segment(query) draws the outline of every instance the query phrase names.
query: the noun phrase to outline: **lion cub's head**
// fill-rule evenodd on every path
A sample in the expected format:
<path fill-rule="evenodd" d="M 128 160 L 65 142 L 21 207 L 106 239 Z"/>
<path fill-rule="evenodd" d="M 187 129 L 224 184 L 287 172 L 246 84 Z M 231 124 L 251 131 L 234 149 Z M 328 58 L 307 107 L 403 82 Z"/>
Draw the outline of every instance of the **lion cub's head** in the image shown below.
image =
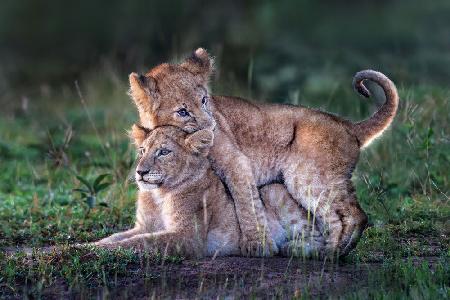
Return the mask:
<path fill-rule="evenodd" d="M 200 176 L 202 171 L 206 170 L 210 166 L 206 157 L 213 142 L 213 135 L 212 131 L 206 129 L 189 134 L 174 126 L 166 126 L 158 127 L 152 130 L 137 125 L 133 125 L 131 134 L 135 144 L 139 152 L 139 162 L 136 168 L 135 178 L 138 185 L 141 190 L 150 190 L 156 188 L 166 188 L 170 189 L 187 180 L 193 180 L 196 176 Z"/>
<path fill-rule="evenodd" d="M 211 114 L 209 104 L 209 97 L 207 87 L 208 80 L 213 71 L 213 60 L 204 49 L 199 48 L 188 58 L 183 62 L 179 64 L 169 64 L 165 63 L 153 68 L 146 75 L 139 75 L 135 73 L 131 73 L 129 77 L 130 85 L 130 94 L 138 109 L 140 117 L 141 124 L 146 127 L 152 129 L 159 126 L 170 125 L 178 127 L 189 133 L 204 129 L 213 129 L 216 124 Z"/>

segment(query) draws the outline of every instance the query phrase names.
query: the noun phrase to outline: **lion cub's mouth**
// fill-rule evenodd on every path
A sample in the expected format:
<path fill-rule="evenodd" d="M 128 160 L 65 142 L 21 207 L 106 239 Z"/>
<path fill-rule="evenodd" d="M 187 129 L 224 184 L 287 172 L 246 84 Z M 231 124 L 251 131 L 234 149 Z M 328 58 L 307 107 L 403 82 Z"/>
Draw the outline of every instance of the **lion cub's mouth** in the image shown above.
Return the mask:
<path fill-rule="evenodd" d="M 163 178 L 163 174 L 159 173 L 150 173 L 146 174 L 138 180 L 147 183 L 156 184 L 161 183 Z"/>
<path fill-rule="evenodd" d="M 138 179 L 137 178 L 137 183 L 139 187 L 140 190 L 146 191 L 158 188 L 162 185 L 163 181 L 163 174 L 157 173 L 148 173 L 150 174 L 146 174 Z"/>

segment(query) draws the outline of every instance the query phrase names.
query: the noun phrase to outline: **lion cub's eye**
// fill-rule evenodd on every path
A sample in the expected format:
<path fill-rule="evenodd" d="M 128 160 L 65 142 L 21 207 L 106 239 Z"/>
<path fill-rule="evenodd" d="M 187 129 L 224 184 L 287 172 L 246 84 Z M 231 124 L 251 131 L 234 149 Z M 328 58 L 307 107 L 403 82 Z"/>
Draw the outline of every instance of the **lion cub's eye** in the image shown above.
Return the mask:
<path fill-rule="evenodd" d="M 145 148 L 143 147 L 139 147 L 138 151 L 140 156 L 142 156 L 145 152 Z"/>
<path fill-rule="evenodd" d="M 158 151 L 157 155 L 160 156 L 165 156 L 169 154 L 170 152 L 171 154 L 171 151 L 167 149 L 162 149 Z"/>
<path fill-rule="evenodd" d="M 208 101 L 208 97 L 206 95 L 204 96 L 203 97 L 201 101 L 202 105 L 206 105 Z"/>
<path fill-rule="evenodd" d="M 178 115 L 182 116 L 180 117 L 185 117 L 190 116 L 189 112 L 184 108 L 182 108 L 177 111 Z"/>

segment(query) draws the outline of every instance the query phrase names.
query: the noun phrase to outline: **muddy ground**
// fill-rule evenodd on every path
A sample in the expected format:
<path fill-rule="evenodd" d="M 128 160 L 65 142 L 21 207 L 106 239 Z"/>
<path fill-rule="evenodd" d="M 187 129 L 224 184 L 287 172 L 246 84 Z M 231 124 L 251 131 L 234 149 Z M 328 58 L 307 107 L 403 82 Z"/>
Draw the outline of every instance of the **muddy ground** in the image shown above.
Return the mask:
<path fill-rule="evenodd" d="M 369 273 L 381 267 L 381 263 L 358 263 L 311 261 L 307 260 L 283 258 L 264 258 L 226 257 L 222 258 L 197 260 L 186 260 L 178 264 L 165 264 L 148 267 L 144 270 L 138 266 L 131 266 L 129 274 L 133 274 L 128 278 L 118 278 L 110 288 L 81 286 L 69 287 L 61 281 L 57 281 L 47 288 L 43 290 L 41 296 L 46 299 L 59 299 L 63 298 L 76 299 L 94 298 L 101 299 L 107 298 L 116 299 L 176 298 L 181 299 L 191 298 L 212 299 L 222 298 L 226 299 L 245 298 L 283 298 L 290 299 L 294 297 L 308 296 L 314 298 L 324 298 L 335 297 L 367 288 L 368 284 Z M 9 294 L 8 298 L 23 298 L 27 296 L 27 288 L 24 286 L 20 295 Z M 432 265 L 436 258 L 416 258 L 417 262 L 427 261 Z"/>

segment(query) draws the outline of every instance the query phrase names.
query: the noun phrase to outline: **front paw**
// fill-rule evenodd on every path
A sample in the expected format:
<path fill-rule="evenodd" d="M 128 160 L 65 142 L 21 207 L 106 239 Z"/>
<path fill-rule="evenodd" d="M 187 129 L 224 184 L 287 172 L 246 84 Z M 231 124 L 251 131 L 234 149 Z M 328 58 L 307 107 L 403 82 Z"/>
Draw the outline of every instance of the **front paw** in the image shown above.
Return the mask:
<path fill-rule="evenodd" d="M 258 257 L 267 257 L 272 256 L 278 253 L 278 248 L 275 242 L 271 239 L 246 240 L 243 239 L 240 243 L 241 254 L 245 256 Z"/>
<path fill-rule="evenodd" d="M 81 243 L 73 244 L 72 246 L 75 248 L 88 248 L 97 247 L 101 247 L 107 243 L 102 242 L 102 240 L 98 240 L 100 241 L 91 242 Z"/>

